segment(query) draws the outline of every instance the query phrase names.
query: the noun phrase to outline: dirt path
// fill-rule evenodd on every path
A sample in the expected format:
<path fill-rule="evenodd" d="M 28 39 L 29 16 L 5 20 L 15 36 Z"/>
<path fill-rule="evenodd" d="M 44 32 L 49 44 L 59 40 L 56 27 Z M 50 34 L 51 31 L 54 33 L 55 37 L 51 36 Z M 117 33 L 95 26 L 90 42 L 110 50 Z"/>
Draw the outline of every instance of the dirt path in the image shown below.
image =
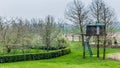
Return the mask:
<path fill-rule="evenodd" d="M 110 59 L 116 60 L 120 61 L 120 53 L 115 53 L 113 54 L 109 54 L 108 57 Z"/>

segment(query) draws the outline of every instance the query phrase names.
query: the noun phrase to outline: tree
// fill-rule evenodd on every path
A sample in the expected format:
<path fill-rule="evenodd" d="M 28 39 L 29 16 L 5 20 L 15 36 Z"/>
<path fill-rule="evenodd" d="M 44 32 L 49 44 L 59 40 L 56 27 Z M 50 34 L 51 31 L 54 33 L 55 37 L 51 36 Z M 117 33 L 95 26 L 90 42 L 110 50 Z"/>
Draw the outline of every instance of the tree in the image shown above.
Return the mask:
<path fill-rule="evenodd" d="M 3 54 L 4 52 L 4 48 L 6 48 L 7 53 L 10 53 L 11 49 L 10 46 L 7 45 L 8 41 L 8 37 L 6 36 L 8 36 L 9 26 L 10 23 L 9 22 L 6 18 L 0 17 L 0 35 L 1 41 L 0 41 L 3 46 Z"/>
<path fill-rule="evenodd" d="M 97 21 L 95 22 L 100 23 L 101 21 L 102 16 L 101 18 L 102 12 L 102 8 L 103 4 L 104 4 L 102 0 L 93 0 L 93 2 L 91 4 L 90 9 L 93 21 Z M 97 56 L 99 59 L 99 35 L 97 35 L 97 42 L 98 40 L 97 44 L 98 42 L 97 47 Z"/>
<path fill-rule="evenodd" d="M 84 31 L 83 30 L 86 19 L 87 21 L 88 15 L 87 17 L 88 12 L 85 8 L 83 3 L 79 0 L 74 0 L 68 7 L 65 13 L 66 17 L 69 21 L 73 22 L 79 26 L 82 38 L 82 45 L 84 50 L 83 51 L 83 58 L 85 58 L 85 53 L 84 40 L 84 33 L 83 35 Z"/>
<path fill-rule="evenodd" d="M 56 24 L 53 17 L 49 15 L 45 18 L 45 20 L 41 29 L 42 29 L 42 32 L 40 34 L 41 37 L 43 42 L 47 48 L 47 50 L 48 52 L 51 47 L 52 42 L 54 42 L 54 41 L 57 37 L 59 34 L 60 33 L 58 27 L 57 29 Z"/>
<path fill-rule="evenodd" d="M 8 35 L 9 39 L 12 40 L 10 43 L 6 43 L 9 45 L 7 46 L 11 45 L 11 48 L 15 50 L 17 49 L 21 49 L 24 54 L 25 49 L 29 48 L 28 44 L 29 46 L 31 43 L 31 35 L 30 31 L 31 31 L 29 22 L 25 20 L 25 22 L 23 19 L 19 18 L 16 18 L 11 20 L 11 25 L 9 29 L 9 33 L 12 35 Z"/>
<path fill-rule="evenodd" d="M 90 8 L 91 16 L 91 20 L 92 18 L 94 22 L 95 20 L 98 24 L 99 23 L 103 22 L 105 26 L 105 31 L 104 35 L 105 33 L 104 38 L 104 44 L 103 55 L 103 59 L 105 59 L 105 55 L 106 47 L 107 38 L 110 36 L 106 35 L 109 31 L 110 28 L 115 21 L 115 15 L 112 9 L 106 5 L 106 3 L 102 0 L 93 0 L 93 2 L 91 4 Z M 99 57 L 99 36 L 97 36 L 98 43 L 97 48 L 97 57 Z"/>
<path fill-rule="evenodd" d="M 112 26 L 111 25 L 113 26 L 114 21 L 115 23 L 116 18 L 113 10 L 104 3 L 102 7 L 103 10 L 101 11 L 103 12 L 102 16 L 102 20 L 105 25 L 105 34 L 107 34 L 109 29 L 111 28 L 108 28 Z M 106 45 L 107 39 L 107 35 L 105 35 L 104 38 L 104 44 L 103 55 L 103 59 L 105 59 Z M 109 38 L 109 35 L 108 36 Z"/>

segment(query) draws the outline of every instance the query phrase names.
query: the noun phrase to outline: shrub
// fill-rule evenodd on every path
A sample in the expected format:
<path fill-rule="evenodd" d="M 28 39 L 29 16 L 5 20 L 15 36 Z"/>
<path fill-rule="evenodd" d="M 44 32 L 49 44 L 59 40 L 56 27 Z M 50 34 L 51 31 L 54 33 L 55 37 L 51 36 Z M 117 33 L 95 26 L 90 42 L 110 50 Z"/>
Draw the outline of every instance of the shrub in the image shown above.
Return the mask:
<path fill-rule="evenodd" d="M 0 56 L 0 63 L 12 62 L 21 61 L 34 60 L 47 59 L 58 57 L 63 55 L 68 54 L 71 52 L 69 48 L 64 48 L 66 49 L 57 50 L 53 52 L 42 53 L 36 54 L 30 54 L 20 55 L 6 56 Z"/>
<path fill-rule="evenodd" d="M 50 46 L 49 45 L 49 49 L 47 46 L 41 46 L 38 48 L 45 50 L 56 50 L 63 49 L 69 47 L 70 43 L 69 42 L 66 38 L 59 36 L 61 37 L 57 37 L 54 43 L 53 41 Z"/>
<path fill-rule="evenodd" d="M 61 37 L 57 39 L 58 44 L 57 48 L 58 46 L 58 49 L 60 49 L 64 48 L 69 47 L 70 44 L 66 38 L 62 37 Z"/>

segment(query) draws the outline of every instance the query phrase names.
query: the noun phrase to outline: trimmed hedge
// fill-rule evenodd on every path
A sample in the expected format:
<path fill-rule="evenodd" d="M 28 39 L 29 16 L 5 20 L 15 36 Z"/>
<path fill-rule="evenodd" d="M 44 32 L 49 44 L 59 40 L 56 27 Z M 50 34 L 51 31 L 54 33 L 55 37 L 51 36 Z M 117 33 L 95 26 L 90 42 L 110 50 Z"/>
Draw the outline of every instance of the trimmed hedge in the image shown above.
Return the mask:
<path fill-rule="evenodd" d="M 64 49 L 58 50 L 54 52 L 43 53 L 35 54 L 29 54 L 21 55 L 7 56 L 0 56 L 0 63 L 12 62 L 21 61 L 34 60 L 47 59 L 58 57 L 66 54 L 68 54 L 72 51 L 68 48 L 66 48 Z"/>
<path fill-rule="evenodd" d="M 39 47 L 40 49 L 45 50 L 56 50 L 61 49 L 65 49 L 67 47 L 57 47 L 59 48 L 53 47 L 49 47 L 49 48 L 46 46 L 43 46 Z"/>

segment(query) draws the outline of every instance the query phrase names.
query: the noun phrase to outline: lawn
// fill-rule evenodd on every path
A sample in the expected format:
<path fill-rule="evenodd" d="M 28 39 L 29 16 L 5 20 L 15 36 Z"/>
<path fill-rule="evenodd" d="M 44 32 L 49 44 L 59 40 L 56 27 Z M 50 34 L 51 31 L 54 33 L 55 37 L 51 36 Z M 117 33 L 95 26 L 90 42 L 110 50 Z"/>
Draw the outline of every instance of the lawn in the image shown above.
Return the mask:
<path fill-rule="evenodd" d="M 10 63 L 4 63 L 0 64 L 0 68 L 120 68 L 120 62 L 118 61 L 111 60 L 107 59 L 106 60 L 102 60 L 102 49 L 100 49 L 101 56 L 100 58 L 96 58 L 96 48 L 92 48 L 93 50 L 94 55 L 93 57 L 89 57 L 89 56 L 88 52 L 87 55 L 86 59 L 83 59 L 82 56 L 82 46 L 77 42 L 72 42 L 70 48 L 71 46 L 71 50 L 72 52 L 70 54 L 56 58 L 52 59 L 41 60 L 29 61 L 18 62 Z M 120 52 L 120 49 L 112 49 L 108 48 L 107 50 L 107 54 L 113 53 Z"/>

